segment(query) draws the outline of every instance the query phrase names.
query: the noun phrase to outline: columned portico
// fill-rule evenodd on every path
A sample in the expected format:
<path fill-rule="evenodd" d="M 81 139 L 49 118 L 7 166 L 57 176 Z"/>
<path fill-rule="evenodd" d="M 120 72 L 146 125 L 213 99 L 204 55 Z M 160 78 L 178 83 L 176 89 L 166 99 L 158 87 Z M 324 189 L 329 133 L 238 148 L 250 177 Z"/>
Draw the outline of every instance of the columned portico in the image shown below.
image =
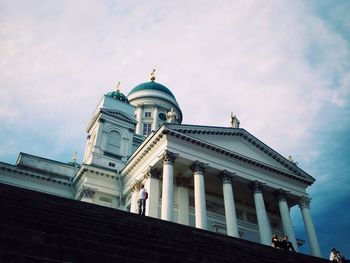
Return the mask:
<path fill-rule="evenodd" d="M 146 184 L 145 182 L 145 187 L 148 193 L 148 199 L 146 202 L 146 215 L 151 217 L 158 218 L 158 212 L 159 192 L 159 179 L 161 175 L 161 171 L 157 169 L 155 169 L 149 168 L 145 175 L 147 179 Z"/>
<path fill-rule="evenodd" d="M 311 216 L 310 210 L 310 204 L 311 198 L 309 198 L 305 196 L 304 196 L 300 199 L 299 203 L 299 207 L 300 207 L 304 223 L 308 238 L 310 245 L 312 255 L 318 257 L 322 257 L 322 256 L 316 233 Z"/>
<path fill-rule="evenodd" d="M 281 189 L 277 192 L 278 203 L 284 232 L 284 234 L 288 236 L 289 241 L 292 242 L 294 248 L 297 252 L 299 251 L 292 224 L 289 210 L 286 198 L 286 192 Z"/>
<path fill-rule="evenodd" d="M 227 235 L 235 237 L 239 237 L 238 225 L 237 221 L 236 212 L 233 193 L 232 186 L 232 174 L 225 170 L 221 172 L 220 176 L 222 180 L 223 188 L 224 205 L 225 209 L 226 225 L 227 231 Z"/>
<path fill-rule="evenodd" d="M 265 207 L 262 191 L 262 185 L 260 182 L 256 181 L 253 184 L 255 205 L 257 217 L 260 236 L 261 242 L 261 244 L 267 245 L 271 245 L 272 234 L 270 225 Z"/>
<path fill-rule="evenodd" d="M 173 189 L 173 173 L 174 175 L 173 167 L 177 154 L 175 154 L 167 150 L 166 149 L 162 156 L 163 166 L 163 172 L 162 195 L 162 200 L 161 219 L 169 221 L 173 221 L 173 206 L 174 202 Z"/>
<path fill-rule="evenodd" d="M 195 223 L 197 228 L 206 229 L 207 229 L 207 215 L 206 206 L 205 189 L 204 176 L 204 172 L 207 166 L 207 164 L 202 163 L 198 161 L 195 161 L 190 167 L 193 172 L 194 172 L 193 177 L 194 175 L 194 188 L 195 210 Z"/>
<path fill-rule="evenodd" d="M 179 205 L 178 216 L 178 223 L 186 225 L 189 225 L 189 191 L 188 187 L 189 183 L 189 178 L 177 178 L 178 191 L 178 201 Z"/>

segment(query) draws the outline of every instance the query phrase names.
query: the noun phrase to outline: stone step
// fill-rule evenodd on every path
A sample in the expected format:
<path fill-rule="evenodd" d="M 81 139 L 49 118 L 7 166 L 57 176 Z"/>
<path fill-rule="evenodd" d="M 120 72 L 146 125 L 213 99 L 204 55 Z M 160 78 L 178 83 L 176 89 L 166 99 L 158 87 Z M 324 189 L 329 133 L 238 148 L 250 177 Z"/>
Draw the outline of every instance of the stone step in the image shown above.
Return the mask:
<path fill-rule="evenodd" d="M 13 253 L 6 251 L 2 251 L 0 248 L 0 262 L 7 263 L 62 263 L 62 261 L 50 259 L 46 259 L 41 257 L 36 257 L 18 254 L 17 253 Z"/>
<path fill-rule="evenodd" d="M 80 236 L 73 236 L 66 231 L 60 232 L 64 234 L 52 234 L 41 231 L 34 230 L 21 227 L 16 227 L 9 225 L 0 225 L 0 237 L 10 238 L 24 240 L 22 241 L 34 242 L 38 244 L 48 244 L 59 247 L 66 248 L 89 250 L 93 250 L 98 253 L 109 254 L 113 256 L 118 255 L 118 256 L 122 255 L 126 258 L 131 257 L 136 253 L 141 254 L 140 247 L 144 250 L 147 255 L 151 251 L 156 252 L 155 254 L 160 254 L 169 256 L 180 259 L 184 262 L 193 262 L 186 259 L 189 255 L 188 249 L 174 249 L 172 245 L 165 246 L 162 243 L 158 244 L 142 243 L 139 241 L 134 239 L 127 242 L 123 239 L 116 239 L 110 236 L 105 240 L 95 241 L 90 238 L 91 234 L 86 236 L 87 238 Z"/>
<path fill-rule="evenodd" d="M 195 228 L 114 209 L 19 188 L 0 184 L 0 209 L 1 213 L 0 222 L 0 258 L 11 255 L 19 258 L 23 257 L 73 262 L 137 262 L 149 263 L 160 262 L 179 262 L 183 263 L 208 262 L 283 263 L 316 263 L 329 262 L 322 259 L 282 250 L 277 250 L 267 246 Z"/>

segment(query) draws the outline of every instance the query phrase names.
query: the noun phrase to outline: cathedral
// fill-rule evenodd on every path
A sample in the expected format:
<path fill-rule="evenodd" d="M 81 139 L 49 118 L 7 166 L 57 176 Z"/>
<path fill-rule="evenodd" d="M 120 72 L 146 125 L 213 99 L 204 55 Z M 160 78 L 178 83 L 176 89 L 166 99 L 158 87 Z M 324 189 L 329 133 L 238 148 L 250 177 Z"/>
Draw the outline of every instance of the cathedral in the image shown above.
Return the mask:
<path fill-rule="evenodd" d="M 310 211 L 310 198 L 305 189 L 316 181 L 290 158 L 285 158 L 240 126 L 238 118 L 231 113 L 231 127 L 182 124 L 183 114 L 174 94 L 165 86 L 157 82 L 153 71 L 150 80 L 133 88 L 126 97 L 120 90 L 118 84 L 116 90 L 102 96 L 87 125 L 87 140 L 82 164 L 78 164 L 75 156 L 69 164 L 20 152 L 15 165 L 0 162 L 0 182 L 29 189 L 131 212 L 138 213 L 139 190 L 142 184 L 148 193 L 145 216 L 157 218 L 271 246 L 272 234 L 287 235 L 297 251 L 299 246 L 304 243 L 295 235 L 289 209 L 299 205 L 312 255 L 322 257 Z"/>

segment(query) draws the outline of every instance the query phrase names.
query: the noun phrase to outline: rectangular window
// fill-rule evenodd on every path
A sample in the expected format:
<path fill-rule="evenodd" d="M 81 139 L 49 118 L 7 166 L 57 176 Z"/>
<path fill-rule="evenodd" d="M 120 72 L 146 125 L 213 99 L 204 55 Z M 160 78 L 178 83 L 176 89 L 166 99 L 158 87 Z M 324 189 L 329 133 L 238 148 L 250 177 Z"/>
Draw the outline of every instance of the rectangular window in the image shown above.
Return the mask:
<path fill-rule="evenodd" d="M 145 112 L 145 117 L 148 118 L 146 117 L 150 118 L 151 116 L 151 112 Z"/>
<path fill-rule="evenodd" d="M 143 128 L 143 135 L 147 135 L 151 133 L 151 128 L 152 130 L 151 125 L 153 124 L 149 123 L 144 123 Z"/>

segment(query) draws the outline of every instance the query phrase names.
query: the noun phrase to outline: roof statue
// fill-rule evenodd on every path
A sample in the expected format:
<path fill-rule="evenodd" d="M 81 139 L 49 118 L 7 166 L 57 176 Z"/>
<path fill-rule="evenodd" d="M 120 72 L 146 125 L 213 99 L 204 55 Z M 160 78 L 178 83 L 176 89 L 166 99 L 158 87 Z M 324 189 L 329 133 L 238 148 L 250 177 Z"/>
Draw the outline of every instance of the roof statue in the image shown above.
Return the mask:
<path fill-rule="evenodd" d="M 74 152 L 72 157 L 72 161 L 75 165 L 77 162 L 77 152 L 78 151 Z"/>
<path fill-rule="evenodd" d="M 239 128 L 240 124 L 240 122 L 236 116 L 237 115 L 233 115 L 232 111 L 231 113 L 231 127 L 234 128 Z"/>
<path fill-rule="evenodd" d="M 154 82 L 156 78 L 154 72 L 155 74 L 156 69 L 153 69 L 151 73 L 151 78 L 149 79 L 153 82 Z"/>
<path fill-rule="evenodd" d="M 173 108 L 171 108 L 171 109 L 167 114 L 167 122 L 170 123 L 175 123 L 176 118 L 176 114 Z"/>
<path fill-rule="evenodd" d="M 288 157 L 288 160 L 292 163 L 296 165 L 298 165 L 298 162 L 295 162 L 290 154 Z"/>
<path fill-rule="evenodd" d="M 117 81 L 116 90 L 118 92 L 120 92 L 120 81 Z"/>

